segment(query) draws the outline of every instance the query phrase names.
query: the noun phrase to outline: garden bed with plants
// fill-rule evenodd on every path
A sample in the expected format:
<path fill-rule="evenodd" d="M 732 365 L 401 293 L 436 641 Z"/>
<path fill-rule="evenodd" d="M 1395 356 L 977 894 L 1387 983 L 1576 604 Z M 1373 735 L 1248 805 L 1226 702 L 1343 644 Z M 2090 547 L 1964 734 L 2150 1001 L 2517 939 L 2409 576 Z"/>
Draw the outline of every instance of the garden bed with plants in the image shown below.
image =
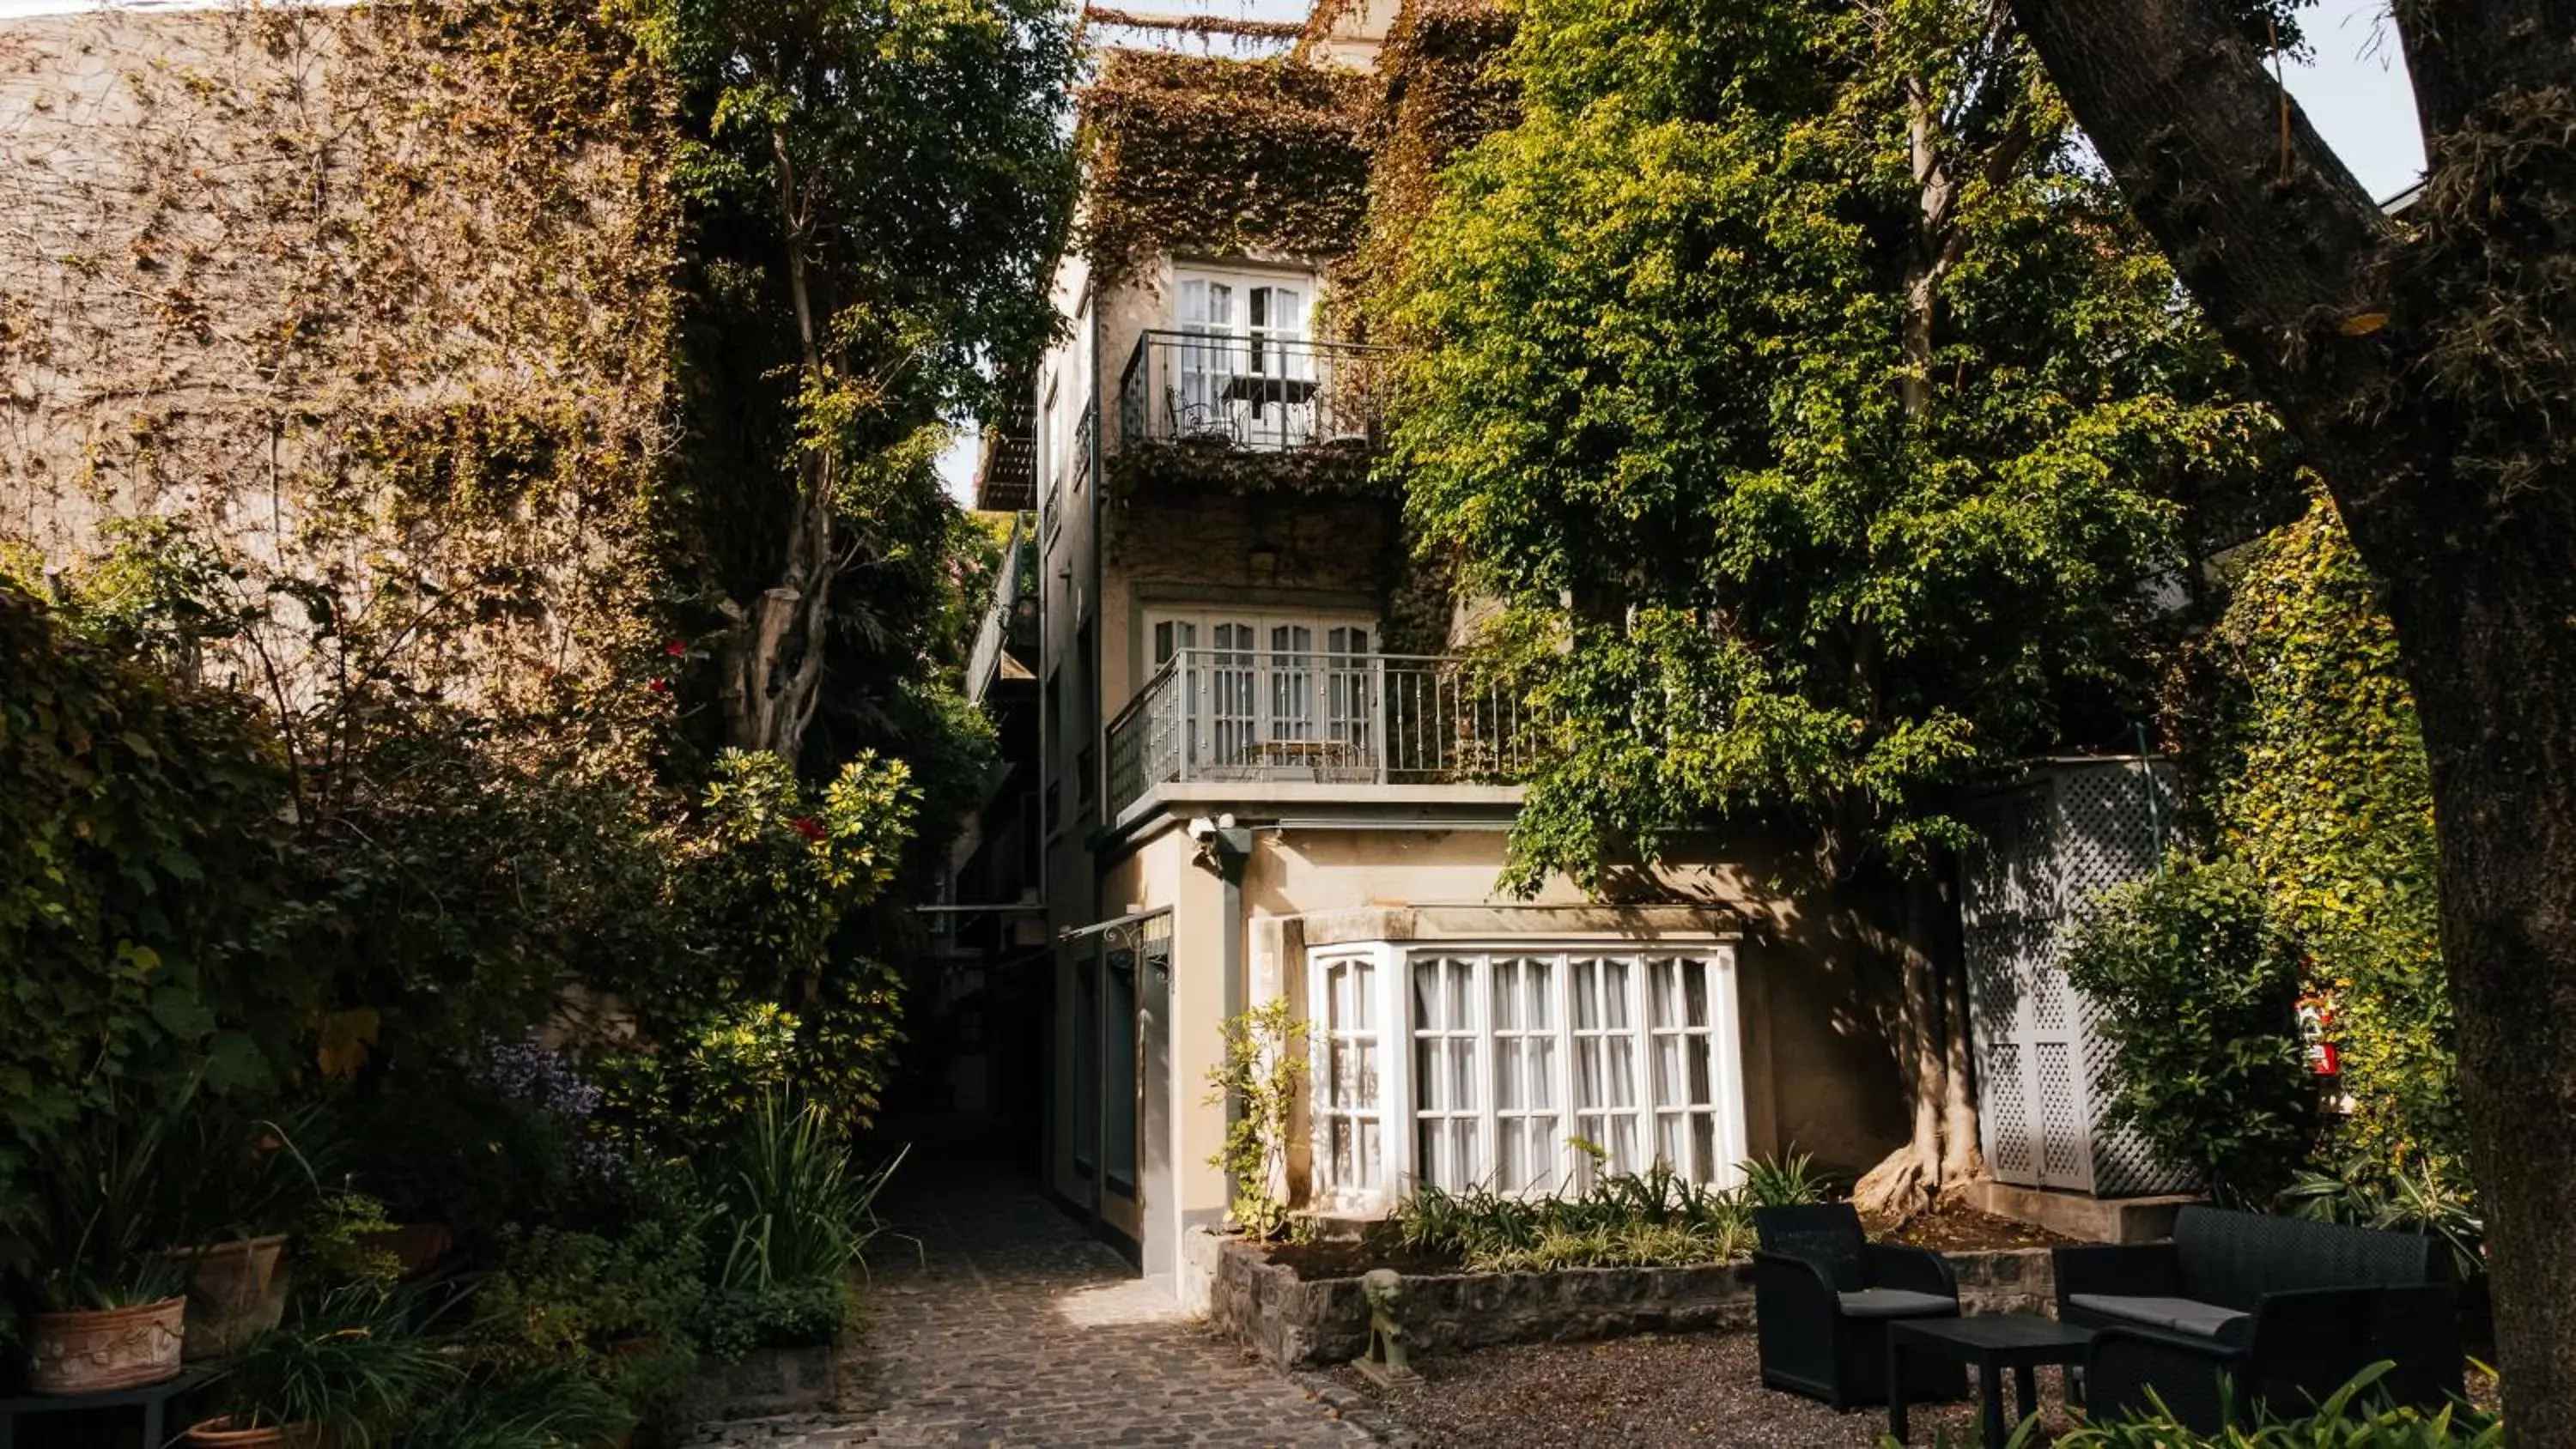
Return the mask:
<path fill-rule="evenodd" d="M 49 1134 L 10 1223 L 15 1389 L 71 1397 L 170 1380 L 195 1359 L 209 1377 L 181 1403 L 198 1449 L 272 1449 L 327 1441 L 347 1449 L 528 1449 L 670 1442 L 700 1418 L 811 1407 L 832 1397 L 835 1347 L 856 1311 L 852 1273 L 876 1226 L 871 1204 L 894 1165 L 861 1171 L 828 1114 L 773 1090 L 659 1117 L 620 1107 L 545 1046 L 491 1046 L 453 1069 L 407 1077 L 375 1094 L 328 1093 L 288 1111 L 254 1112 L 193 1090 L 160 1106 L 124 1099 Z"/>
<path fill-rule="evenodd" d="M 1276 1367 L 1308 1368 L 1348 1362 L 1365 1348 L 1369 1318 L 1359 1275 L 1380 1267 L 1405 1273 L 1405 1322 L 1417 1356 L 1523 1343 L 1579 1341 L 1745 1327 L 1753 1322 L 1752 1213 L 1757 1206 L 1817 1201 L 1822 1193 L 1802 1158 L 1783 1163 L 1748 1163 L 1744 1187 L 1717 1191 L 1679 1180 L 1666 1170 L 1600 1176 L 1582 1193 L 1528 1199 L 1474 1188 L 1456 1194 L 1424 1187 L 1356 1241 L 1267 1243 L 1207 1237 L 1196 1247 L 1211 1284 L 1212 1324 Z M 1972 1311 L 2042 1311 L 2052 1298 L 2047 1249 L 2027 1246 L 1955 1254 L 1963 1299 Z"/>

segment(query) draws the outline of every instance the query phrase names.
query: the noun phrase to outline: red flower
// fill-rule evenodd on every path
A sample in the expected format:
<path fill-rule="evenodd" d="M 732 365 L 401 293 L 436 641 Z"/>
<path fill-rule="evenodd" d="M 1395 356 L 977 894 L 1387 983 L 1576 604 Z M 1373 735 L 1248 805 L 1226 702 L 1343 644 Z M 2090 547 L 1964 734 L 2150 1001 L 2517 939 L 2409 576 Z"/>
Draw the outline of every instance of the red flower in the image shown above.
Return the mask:
<path fill-rule="evenodd" d="M 801 816 L 793 819 L 790 823 L 793 828 L 810 842 L 821 843 L 826 839 L 826 833 L 820 825 L 810 817 Z"/>
<path fill-rule="evenodd" d="M 656 677 L 650 680 L 647 685 L 649 691 L 656 694 L 669 694 L 670 686 L 668 679 Z"/>
<path fill-rule="evenodd" d="M 687 652 L 687 646 L 684 641 L 677 639 L 666 641 L 664 648 L 665 655 L 672 657 L 684 657 Z"/>

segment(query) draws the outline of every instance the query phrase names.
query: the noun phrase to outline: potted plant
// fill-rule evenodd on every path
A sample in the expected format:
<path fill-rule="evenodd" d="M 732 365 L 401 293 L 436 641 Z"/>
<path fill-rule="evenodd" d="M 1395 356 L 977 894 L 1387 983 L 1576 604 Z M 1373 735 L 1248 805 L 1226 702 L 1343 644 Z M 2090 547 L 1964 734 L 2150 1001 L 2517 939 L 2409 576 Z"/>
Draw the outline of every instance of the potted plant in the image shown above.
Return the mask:
<path fill-rule="evenodd" d="M 14 1230 L 21 1258 L 18 1286 L 29 1310 L 22 1326 L 29 1391 L 49 1395 L 76 1395 L 143 1386 L 175 1377 L 182 1370 L 186 1267 L 170 1258 L 160 1159 L 169 1118 L 136 1125 L 112 1108 L 92 1114 L 40 1139 L 31 1191 L 20 1203 Z"/>
<path fill-rule="evenodd" d="M 171 1252 L 190 1269 L 184 1357 L 192 1361 L 228 1356 L 283 1320 L 292 1274 L 286 1261 L 287 1227 L 315 1199 L 319 1185 L 304 1146 L 318 1134 L 318 1108 L 291 1123 L 216 1106 L 190 1115 L 176 1140 L 170 1177 L 190 1184 L 196 1207 L 186 1235 L 190 1245 Z"/>
<path fill-rule="evenodd" d="M 416 1333 L 404 1303 L 362 1287 L 336 1290 L 281 1327 L 259 1335 L 226 1364 L 209 1386 L 218 1414 L 189 1427 L 188 1442 L 197 1449 L 372 1449 L 391 1443 L 417 1407 L 451 1372 L 430 1344 Z"/>

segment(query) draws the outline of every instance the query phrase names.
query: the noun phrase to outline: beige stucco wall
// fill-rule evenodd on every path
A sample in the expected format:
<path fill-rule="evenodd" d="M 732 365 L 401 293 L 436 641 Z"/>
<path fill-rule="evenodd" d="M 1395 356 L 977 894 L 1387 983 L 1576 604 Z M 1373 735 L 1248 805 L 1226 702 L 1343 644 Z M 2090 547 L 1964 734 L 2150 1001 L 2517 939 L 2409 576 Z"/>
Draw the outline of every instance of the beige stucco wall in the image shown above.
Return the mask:
<path fill-rule="evenodd" d="M 1485 820 L 1458 827 L 1257 828 L 1243 883 L 1244 953 L 1240 999 L 1246 1006 L 1282 994 L 1303 1011 L 1307 944 L 1342 939 L 1546 937 L 1731 941 L 1736 948 L 1747 1145 L 1756 1154 L 1803 1150 L 1830 1167 L 1854 1171 L 1875 1161 L 1900 1140 L 1905 1124 L 1893 1069 L 1856 958 L 1817 936 L 1797 902 L 1770 887 L 1772 865 L 1744 847 L 1683 850 L 1653 885 L 1627 883 L 1659 904 L 1626 906 L 1592 901 L 1568 879 L 1553 880 L 1531 901 L 1512 900 L 1498 890 L 1506 837 L 1488 801 Z M 1223 1111 L 1205 1100 L 1207 1076 L 1219 1059 L 1225 997 L 1221 884 L 1178 816 L 1138 834 L 1134 848 L 1113 856 L 1101 875 L 1103 915 L 1172 907 L 1175 915 L 1169 1098 L 1174 1116 L 1172 1199 L 1133 1205 L 1105 1196 L 1102 1216 L 1131 1237 L 1214 1222 L 1225 1210 L 1223 1178 L 1206 1162 L 1220 1144 Z M 1056 1189 L 1076 1202 L 1089 1201 L 1090 1182 L 1073 1171 L 1068 1146 L 1056 1157 Z M 1291 1159 L 1292 1186 L 1303 1187 L 1303 1143 Z M 1070 1104 L 1060 1106 L 1058 1141 L 1070 1142 Z M 1060 967 L 1062 1000 L 1072 1000 L 1071 967 Z M 1069 1010 L 1059 1022 L 1060 1045 L 1070 1053 Z"/>

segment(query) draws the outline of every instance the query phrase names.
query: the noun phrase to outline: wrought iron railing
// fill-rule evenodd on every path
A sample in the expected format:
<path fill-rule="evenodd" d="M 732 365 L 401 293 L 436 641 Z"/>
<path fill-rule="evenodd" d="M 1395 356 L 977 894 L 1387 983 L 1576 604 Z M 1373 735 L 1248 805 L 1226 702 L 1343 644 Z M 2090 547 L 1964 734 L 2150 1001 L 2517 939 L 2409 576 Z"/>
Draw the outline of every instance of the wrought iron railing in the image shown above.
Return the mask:
<path fill-rule="evenodd" d="M 1150 330 L 1141 335 L 1120 382 L 1118 444 L 1123 448 L 1143 441 L 1192 442 L 1259 451 L 1279 451 L 1333 443 L 1374 444 L 1382 420 L 1380 375 L 1388 356 L 1383 349 L 1298 338 Z"/>
<path fill-rule="evenodd" d="M 1108 794 L 1113 815 L 1157 784 L 1176 782 L 1307 782 L 1351 785 L 1504 782 L 1518 779 L 1531 764 L 1531 741 L 1518 692 L 1474 675 L 1463 661 L 1451 658 L 1190 649 L 1168 661 L 1111 724 L 1108 734 Z"/>

